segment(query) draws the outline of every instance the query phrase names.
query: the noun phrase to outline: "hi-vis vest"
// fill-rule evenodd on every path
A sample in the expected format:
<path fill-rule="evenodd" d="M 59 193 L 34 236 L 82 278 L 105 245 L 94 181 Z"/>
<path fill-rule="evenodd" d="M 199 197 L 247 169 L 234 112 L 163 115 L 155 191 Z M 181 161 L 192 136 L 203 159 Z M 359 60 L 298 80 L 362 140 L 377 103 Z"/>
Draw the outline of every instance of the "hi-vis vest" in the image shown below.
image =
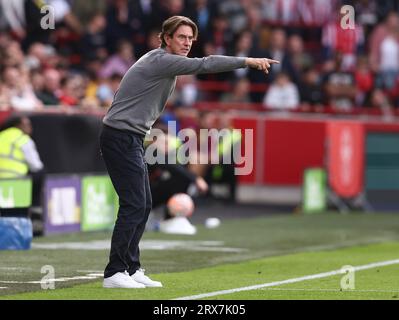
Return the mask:
<path fill-rule="evenodd" d="M 235 144 L 240 143 L 242 138 L 241 131 L 236 129 L 228 129 L 228 131 L 226 135 L 224 135 L 222 139 L 220 139 L 218 146 L 218 154 L 221 160 L 225 154 L 230 155 Z M 213 166 L 212 171 L 212 178 L 216 181 L 221 179 L 223 174 L 223 168 L 222 163 L 217 165 Z"/>
<path fill-rule="evenodd" d="M 29 168 L 27 164 L 23 153 L 21 147 L 29 141 L 30 137 L 24 133 L 19 129 L 13 127 L 0 132 L 0 178 L 13 178 L 25 176 L 28 172 Z"/>
<path fill-rule="evenodd" d="M 218 153 L 221 158 L 224 154 L 231 152 L 232 147 L 236 144 L 240 142 L 242 137 L 241 135 L 241 131 L 237 129 L 228 129 L 228 134 L 223 136 L 223 138 L 219 141 L 218 148 Z"/>

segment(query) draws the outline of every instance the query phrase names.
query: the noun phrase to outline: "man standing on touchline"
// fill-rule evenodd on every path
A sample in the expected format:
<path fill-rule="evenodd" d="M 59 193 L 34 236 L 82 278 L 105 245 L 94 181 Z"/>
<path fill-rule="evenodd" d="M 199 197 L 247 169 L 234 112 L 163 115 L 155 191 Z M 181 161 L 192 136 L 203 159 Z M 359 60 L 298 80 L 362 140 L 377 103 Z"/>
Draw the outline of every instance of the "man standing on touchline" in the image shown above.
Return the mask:
<path fill-rule="evenodd" d="M 187 58 L 193 42 L 197 38 L 198 30 L 194 22 L 187 17 L 179 16 L 174 16 L 163 22 L 160 35 L 161 47 L 149 52 L 142 57 L 127 71 L 122 80 L 111 106 L 103 120 L 104 125 L 100 138 L 100 144 L 101 152 L 114 187 L 119 197 L 119 210 L 112 236 L 109 262 L 105 269 L 103 288 L 129 288 L 162 287 L 160 282 L 152 280 L 145 275 L 140 263 L 139 242 L 143 234 L 152 205 L 147 166 L 145 162 L 143 144 L 145 135 L 150 131 L 152 126 L 162 112 L 169 97 L 175 88 L 176 76 L 189 74 L 212 73 L 231 71 L 238 68 L 251 67 L 267 73 L 271 65 L 280 62 L 265 58 L 252 58 L 217 56 L 210 56 L 202 58 Z"/>

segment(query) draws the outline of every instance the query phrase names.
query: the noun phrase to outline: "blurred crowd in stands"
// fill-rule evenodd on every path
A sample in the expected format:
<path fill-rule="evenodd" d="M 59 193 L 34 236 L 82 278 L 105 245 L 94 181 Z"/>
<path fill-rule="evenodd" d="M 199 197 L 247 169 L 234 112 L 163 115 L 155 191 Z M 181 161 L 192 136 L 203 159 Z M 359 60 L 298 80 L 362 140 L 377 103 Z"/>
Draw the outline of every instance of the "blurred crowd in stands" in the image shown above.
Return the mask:
<path fill-rule="evenodd" d="M 146 52 L 159 46 L 158 34 L 163 20 L 173 15 L 185 15 L 193 19 L 199 27 L 199 37 L 193 47 L 190 57 L 200 57 L 215 54 L 273 58 L 281 61 L 281 65 L 274 65 L 270 74 L 266 76 L 257 70 L 241 69 L 228 73 L 179 77 L 176 90 L 168 105 L 169 110 L 194 110 L 202 102 L 218 103 L 233 108 L 264 110 L 296 110 L 310 112 L 331 112 L 342 114 L 372 110 L 389 117 L 399 110 L 399 1 L 391 0 L 161 0 L 0 0 L 0 110 L 28 111 L 55 108 L 70 110 L 95 110 L 109 107 L 121 79 L 130 66 Z M 341 22 L 343 15 L 340 11 L 343 5 L 352 5 L 355 9 L 355 29 L 342 29 Z M 40 22 L 48 11 L 40 11 L 46 5 L 52 6 L 56 28 L 43 29 Z"/>

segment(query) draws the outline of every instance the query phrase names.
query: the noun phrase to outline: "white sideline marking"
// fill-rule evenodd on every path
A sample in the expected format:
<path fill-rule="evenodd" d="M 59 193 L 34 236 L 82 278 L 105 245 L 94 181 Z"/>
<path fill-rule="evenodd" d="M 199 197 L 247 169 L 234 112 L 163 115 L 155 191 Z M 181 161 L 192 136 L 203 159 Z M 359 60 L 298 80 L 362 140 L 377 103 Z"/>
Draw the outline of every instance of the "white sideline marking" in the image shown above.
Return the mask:
<path fill-rule="evenodd" d="M 33 269 L 30 267 L 0 267 L 0 270 L 16 271 L 31 270 Z"/>
<path fill-rule="evenodd" d="M 91 273 L 84 276 L 65 277 L 55 278 L 46 279 L 45 282 L 62 282 L 80 280 L 92 280 L 103 277 L 103 273 Z M 6 281 L 0 280 L 0 283 L 11 284 L 39 284 L 43 283 L 43 280 L 37 281 Z"/>
<path fill-rule="evenodd" d="M 291 291 L 312 292 L 349 292 L 354 293 L 352 292 L 359 293 L 368 293 L 372 292 L 383 293 L 399 293 L 399 290 L 389 290 L 369 289 L 349 289 L 345 290 L 337 289 L 315 289 L 295 288 L 262 288 L 259 290 L 272 291 Z"/>
<path fill-rule="evenodd" d="M 9 287 L 0 287 L 0 291 L 2 289 L 7 289 Z"/>
<path fill-rule="evenodd" d="M 166 240 L 144 240 L 140 242 L 140 250 L 182 250 L 197 251 L 220 252 L 227 252 L 236 253 L 248 251 L 248 249 L 242 248 L 223 247 L 224 242 L 220 241 L 210 241 Z M 32 248 L 37 249 L 58 250 L 62 249 L 71 250 L 110 250 L 110 239 L 98 240 L 83 242 L 73 242 L 51 243 L 32 243 Z"/>
<path fill-rule="evenodd" d="M 204 298 L 221 295 L 229 294 L 242 291 L 247 291 L 276 286 L 287 284 L 295 283 L 303 281 L 318 279 L 346 273 L 341 270 L 341 269 L 333 271 L 311 275 L 279 281 L 250 286 L 218 291 L 201 294 L 183 297 L 172 299 L 175 300 L 191 300 Z M 391 260 L 374 263 L 364 265 L 360 266 L 354 267 L 354 271 L 358 271 L 370 269 L 378 267 L 386 266 L 390 265 L 399 264 L 399 259 Z"/>

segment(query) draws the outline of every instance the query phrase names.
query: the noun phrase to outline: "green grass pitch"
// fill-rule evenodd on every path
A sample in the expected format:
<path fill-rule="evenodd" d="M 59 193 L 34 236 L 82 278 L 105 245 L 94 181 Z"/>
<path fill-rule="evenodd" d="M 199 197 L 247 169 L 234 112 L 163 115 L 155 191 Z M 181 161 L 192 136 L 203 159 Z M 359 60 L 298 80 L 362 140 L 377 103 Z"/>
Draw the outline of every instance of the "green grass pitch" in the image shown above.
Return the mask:
<path fill-rule="evenodd" d="M 316 215 L 269 215 L 260 218 L 234 219 L 224 220 L 218 229 L 209 229 L 199 226 L 196 236 L 169 235 L 153 232 L 145 232 L 142 244 L 142 262 L 147 272 L 155 279 L 163 282 L 164 288 L 128 289 L 103 289 L 101 274 L 107 261 L 110 232 L 79 233 L 35 238 L 30 251 L 0 251 L 0 299 L 44 299 L 99 299 L 160 300 L 185 298 L 222 300 L 313 299 L 358 299 L 362 300 L 377 299 L 399 299 L 399 262 L 374 267 L 370 264 L 399 259 L 399 214 L 358 214 L 341 215 L 332 212 Z M 353 289 L 341 289 L 341 281 L 345 274 L 335 274 L 312 279 L 305 277 L 338 270 L 347 264 L 354 267 L 369 266 L 353 273 Z M 47 273 L 41 273 L 42 267 L 47 265 L 54 269 L 54 289 L 42 289 L 40 281 Z M 257 284 L 262 286 L 253 289 Z"/>

